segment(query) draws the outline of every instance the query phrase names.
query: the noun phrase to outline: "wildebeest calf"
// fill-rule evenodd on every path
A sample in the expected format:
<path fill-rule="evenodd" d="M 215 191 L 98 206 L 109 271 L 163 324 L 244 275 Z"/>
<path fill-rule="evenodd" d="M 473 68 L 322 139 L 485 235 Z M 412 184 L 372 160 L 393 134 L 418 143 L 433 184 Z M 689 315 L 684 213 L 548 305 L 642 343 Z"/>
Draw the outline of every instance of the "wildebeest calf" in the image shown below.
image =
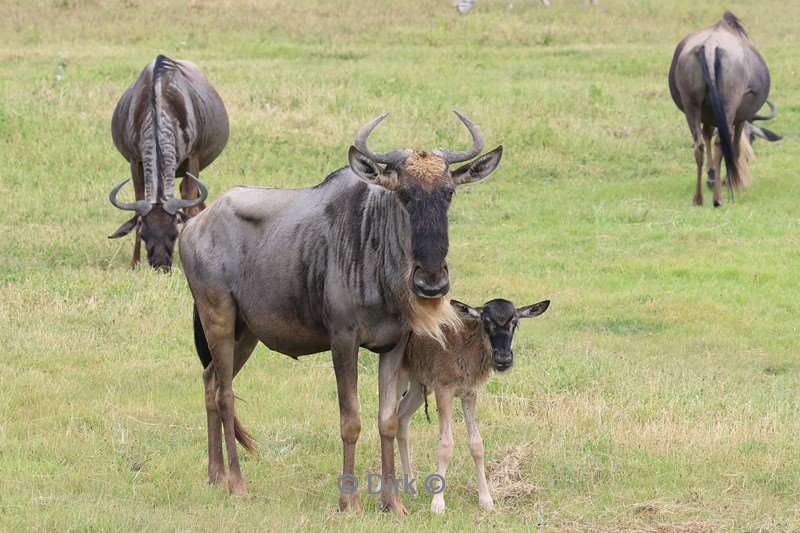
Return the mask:
<path fill-rule="evenodd" d="M 401 372 L 401 381 L 408 381 L 408 388 L 398 408 L 399 426 L 397 436 L 403 471 L 409 480 L 413 478 L 408 447 L 408 433 L 410 418 L 426 399 L 429 390 L 434 390 L 439 416 L 438 475 L 444 480 L 453 448 L 452 426 L 452 402 L 455 395 L 461 398 L 471 454 L 475 462 L 480 506 L 490 512 L 494 507 L 485 476 L 483 442 L 477 425 L 476 404 L 478 389 L 487 381 L 493 369 L 502 372 L 511 368 L 513 361 L 512 341 L 519 319 L 539 316 L 549 307 L 549 299 L 519 309 L 506 299 L 493 299 L 477 309 L 452 299 L 450 303 L 464 319 L 461 330 L 447 329 L 447 348 L 426 337 L 412 334 L 407 344 Z M 443 491 L 433 496 L 431 511 L 437 513 L 443 512 L 445 508 Z"/>

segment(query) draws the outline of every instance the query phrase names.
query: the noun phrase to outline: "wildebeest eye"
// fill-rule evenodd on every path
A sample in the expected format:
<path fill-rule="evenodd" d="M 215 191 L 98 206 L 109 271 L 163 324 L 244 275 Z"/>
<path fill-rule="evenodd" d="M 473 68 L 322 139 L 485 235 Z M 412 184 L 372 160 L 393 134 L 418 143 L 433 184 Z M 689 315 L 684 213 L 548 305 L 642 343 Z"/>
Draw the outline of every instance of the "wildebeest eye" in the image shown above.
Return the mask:
<path fill-rule="evenodd" d="M 448 189 L 446 192 L 446 198 L 448 202 L 451 201 L 454 194 L 454 189 Z"/>

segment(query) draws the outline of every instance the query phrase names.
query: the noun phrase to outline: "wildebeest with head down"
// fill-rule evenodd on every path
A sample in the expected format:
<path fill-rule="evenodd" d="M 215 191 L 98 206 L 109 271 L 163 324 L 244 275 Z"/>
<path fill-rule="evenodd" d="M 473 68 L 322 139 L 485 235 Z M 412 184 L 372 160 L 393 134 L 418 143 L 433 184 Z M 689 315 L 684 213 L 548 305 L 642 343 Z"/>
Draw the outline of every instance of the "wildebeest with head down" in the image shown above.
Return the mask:
<path fill-rule="evenodd" d="M 726 164 L 729 185 L 734 188 L 750 182 L 749 173 L 741 144 L 746 123 L 752 121 L 767 99 L 770 88 L 770 76 L 765 62 L 750 40 L 739 19 L 729 11 L 716 24 L 688 35 L 677 45 L 669 73 L 669 87 L 674 102 L 685 114 L 694 142 L 694 153 L 697 166 L 697 179 L 694 201 L 695 205 L 703 205 L 702 174 L 704 156 L 706 152 L 710 170 L 713 166 L 712 141 L 715 126 L 719 130 L 720 148 Z M 714 179 L 714 206 L 721 206 L 721 180 Z M 711 173 L 719 175 L 718 168 Z"/>
<path fill-rule="evenodd" d="M 478 158 L 484 144 L 481 131 L 464 116 L 457 114 L 474 138 L 472 147 L 459 153 L 440 148 L 430 152 L 405 149 L 380 154 L 367 148 L 367 137 L 386 115 L 378 117 L 362 127 L 349 151 L 349 165 L 336 171 L 315 187 L 295 190 L 242 187 L 231 189 L 186 225 L 180 240 L 180 254 L 195 304 L 195 343 L 204 368 L 209 449 L 208 480 L 213 483 L 225 480 L 220 423 L 223 427 L 229 470 L 227 480 L 232 494 L 246 491 L 238 460 L 236 439 L 248 449 L 253 443 L 235 417 L 232 381 L 259 341 L 274 350 L 293 357 L 331 350 L 338 391 L 341 436 L 343 443 L 343 476 L 354 476 L 355 445 L 360 432 L 357 391 L 357 358 L 359 346 L 379 353 L 379 430 L 381 437 L 383 488 L 381 505 L 401 515 L 406 512 L 396 492 L 390 490 L 395 479 L 393 444 L 397 429 L 398 375 L 408 332 L 443 340 L 442 327 L 460 322 L 445 297 L 449 290 L 448 253 L 448 208 L 456 186 L 481 180 L 493 172 L 501 159 L 502 146 Z M 339 498 L 340 509 L 360 510 L 359 498 L 345 487 Z M 450 172 L 451 163 L 472 161 Z"/>
<path fill-rule="evenodd" d="M 222 151 L 228 139 L 229 127 L 227 114 L 221 98 L 196 65 L 187 61 L 177 61 L 160 55 L 145 67 L 137 79 L 125 92 L 115 108 L 112 120 L 112 137 L 117 148 L 130 164 L 136 199 L 133 203 L 121 203 L 116 195 L 128 179 L 122 181 L 112 189 L 109 197 L 112 204 L 120 209 L 134 211 L 135 215 L 116 230 L 109 238 L 120 238 L 136 228 L 136 239 L 131 266 L 139 263 L 141 243 L 144 239 L 149 263 L 153 268 L 167 270 L 171 268 L 173 251 L 178 235 L 178 224 L 202 210 L 208 190 L 197 177 Z M 180 186 L 182 199 L 175 198 L 174 179 L 181 176 L 185 177 Z"/>

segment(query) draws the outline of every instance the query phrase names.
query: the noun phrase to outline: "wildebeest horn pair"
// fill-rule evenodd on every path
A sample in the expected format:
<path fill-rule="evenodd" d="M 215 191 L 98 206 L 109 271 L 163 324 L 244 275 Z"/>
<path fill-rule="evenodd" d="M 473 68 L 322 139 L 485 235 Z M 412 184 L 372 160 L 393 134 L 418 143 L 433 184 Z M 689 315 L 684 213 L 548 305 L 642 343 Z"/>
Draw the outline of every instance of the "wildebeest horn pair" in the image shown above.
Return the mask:
<path fill-rule="evenodd" d="M 176 198 L 171 198 L 163 204 L 163 210 L 174 216 L 179 209 L 187 209 L 198 205 L 204 201 L 208 195 L 207 187 L 195 176 L 187 172 L 185 175 L 196 183 L 200 191 L 200 196 L 196 198 L 188 200 Z M 128 203 L 122 203 L 118 201 L 116 197 L 119 191 L 131 178 L 127 178 L 115 186 L 109 193 L 109 201 L 116 207 L 122 210 L 136 211 L 140 216 L 145 216 L 152 208 L 152 204 L 146 200 L 141 200 Z"/>
<path fill-rule="evenodd" d="M 359 151 L 368 156 L 376 162 L 387 164 L 396 164 L 400 162 L 412 152 L 408 149 L 396 150 L 388 152 L 372 152 L 367 145 L 367 138 L 379 123 L 380 124 L 389 114 L 385 113 L 367 123 L 358 130 L 354 144 Z M 470 160 L 480 154 L 484 146 L 484 139 L 480 129 L 459 111 L 453 111 L 472 134 L 473 144 L 468 150 L 453 152 L 443 148 L 433 149 L 434 154 L 440 157 L 449 164 Z"/>

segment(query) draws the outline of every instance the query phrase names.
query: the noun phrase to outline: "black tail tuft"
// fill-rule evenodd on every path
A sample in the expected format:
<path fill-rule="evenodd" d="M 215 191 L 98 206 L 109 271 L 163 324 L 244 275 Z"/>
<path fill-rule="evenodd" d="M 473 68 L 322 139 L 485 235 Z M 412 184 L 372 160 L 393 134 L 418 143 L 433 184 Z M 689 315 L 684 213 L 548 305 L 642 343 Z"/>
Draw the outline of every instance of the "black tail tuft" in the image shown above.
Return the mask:
<path fill-rule="evenodd" d="M 212 361 L 212 357 L 210 351 L 196 305 L 194 305 L 193 317 L 194 329 L 194 338 L 196 350 L 199 358 L 204 368 L 207 368 Z"/>
<path fill-rule="evenodd" d="M 717 127 L 727 171 L 729 186 L 739 187 L 741 183 L 734 154 L 732 136 L 719 91 L 719 84 L 721 76 L 720 48 L 715 48 L 714 69 L 714 76 L 712 77 L 706 60 L 705 47 L 701 46 L 698 50 L 698 57 L 705 82 L 708 87 L 714 119 Z"/>

